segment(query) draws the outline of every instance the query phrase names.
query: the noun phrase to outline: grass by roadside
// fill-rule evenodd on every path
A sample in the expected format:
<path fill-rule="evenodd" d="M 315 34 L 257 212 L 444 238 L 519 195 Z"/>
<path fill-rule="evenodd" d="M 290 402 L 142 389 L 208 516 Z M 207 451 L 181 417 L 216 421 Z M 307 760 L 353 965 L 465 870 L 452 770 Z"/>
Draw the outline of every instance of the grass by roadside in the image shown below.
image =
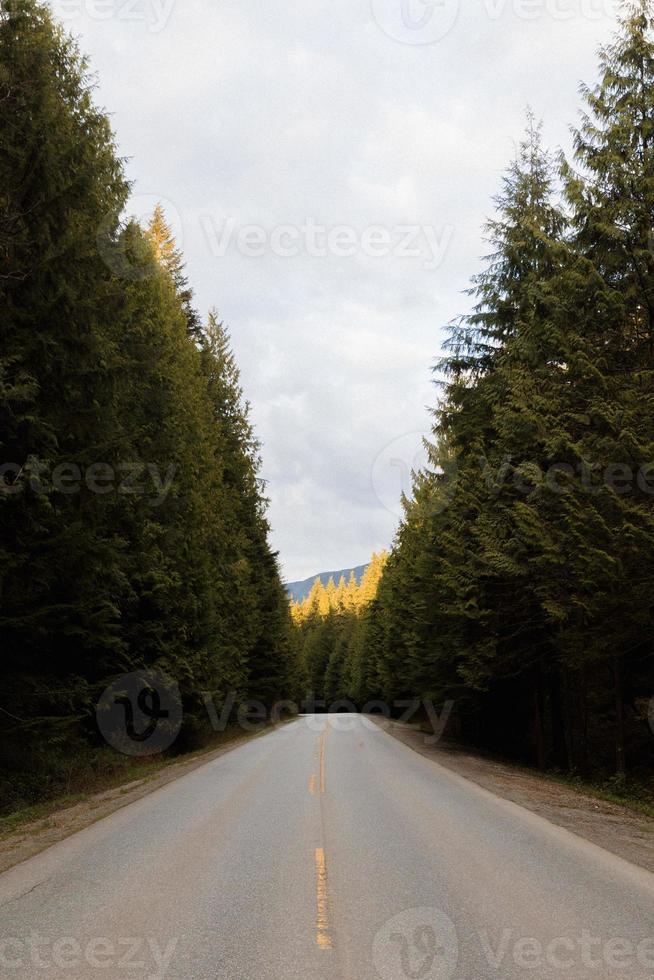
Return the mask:
<path fill-rule="evenodd" d="M 163 773 L 169 773 L 173 778 L 178 769 L 180 775 L 224 750 L 267 733 L 294 718 L 285 718 L 275 725 L 269 724 L 254 732 L 246 732 L 238 726 L 233 726 L 220 733 L 214 733 L 200 748 L 184 753 L 173 754 L 169 753 L 151 757 L 137 758 L 123 756 L 108 747 L 95 754 L 92 766 L 82 764 L 71 770 L 70 789 L 33 805 L 19 807 L 0 817 L 0 842 L 6 841 L 22 831 L 47 830 L 55 826 L 55 818 L 79 804 L 91 802 L 94 809 L 101 810 L 102 796 L 129 796 L 134 789 L 145 787 Z"/>
<path fill-rule="evenodd" d="M 583 795 L 616 805 L 654 819 L 654 792 L 644 784 L 632 778 L 623 780 L 617 777 L 584 777 L 576 773 L 568 773 L 550 769 L 543 770 L 499 756 L 480 752 L 471 746 L 455 746 L 468 751 L 475 752 L 497 763 L 514 768 L 516 771 L 564 786 L 568 787 Z"/>
<path fill-rule="evenodd" d="M 621 785 L 620 781 L 612 778 L 607 780 L 586 780 L 576 775 L 548 771 L 542 772 L 536 769 L 529 769 L 534 773 L 552 781 L 568 786 L 583 794 L 620 806 L 654 819 L 654 792 L 650 790 L 643 784 L 630 780 Z"/>

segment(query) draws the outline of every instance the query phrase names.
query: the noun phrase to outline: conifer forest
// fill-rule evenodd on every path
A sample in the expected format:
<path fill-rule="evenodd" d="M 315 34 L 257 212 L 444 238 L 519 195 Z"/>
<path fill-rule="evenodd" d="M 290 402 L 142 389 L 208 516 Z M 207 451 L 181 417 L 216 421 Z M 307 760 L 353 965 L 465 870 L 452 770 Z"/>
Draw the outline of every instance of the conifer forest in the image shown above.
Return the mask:
<path fill-rule="evenodd" d="M 178 685 L 184 720 L 170 753 L 183 754 L 208 744 L 207 702 L 220 714 L 225 705 L 258 702 L 269 716 L 280 702 L 300 702 L 308 695 L 353 706 L 413 699 L 453 705 L 447 735 L 469 745 L 537 768 L 610 781 L 616 792 L 631 784 L 650 787 L 654 752 L 654 6 L 650 0 L 626 2 L 613 40 L 600 51 L 596 81 L 582 88 L 571 155 L 546 147 L 539 114 L 529 110 L 513 159 L 509 155 L 484 234 L 488 255 L 465 287 L 470 311 L 448 325 L 435 322 L 428 464 L 414 471 L 394 540 L 380 543 L 362 578 L 317 581 L 306 599 L 290 603 L 271 531 L 260 444 L 216 287 L 215 309 L 202 310 L 163 205 L 144 222 L 128 217 L 131 187 L 109 115 L 98 104 L 92 70 L 78 44 L 40 0 L 5 0 L 0 11 L 0 813 L 64 795 L 113 764 L 97 720 L 97 705 L 105 690 L 121 676 L 159 671 Z M 438 327 L 448 332 L 440 351 Z"/>

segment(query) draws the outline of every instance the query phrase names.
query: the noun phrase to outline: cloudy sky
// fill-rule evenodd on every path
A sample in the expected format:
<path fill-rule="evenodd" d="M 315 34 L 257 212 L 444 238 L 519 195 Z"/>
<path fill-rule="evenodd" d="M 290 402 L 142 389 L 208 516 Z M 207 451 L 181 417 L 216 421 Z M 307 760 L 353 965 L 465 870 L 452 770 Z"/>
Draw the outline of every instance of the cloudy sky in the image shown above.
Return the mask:
<path fill-rule="evenodd" d="M 109 112 L 134 186 L 131 213 L 141 216 L 162 200 L 182 246 L 199 308 L 217 307 L 230 329 L 263 452 L 274 540 L 288 580 L 366 561 L 371 551 L 390 544 L 400 512 L 399 497 L 421 455 L 420 446 L 436 396 L 430 374 L 449 320 L 467 309 L 466 285 L 484 253 L 482 226 L 523 127 L 527 103 L 543 118 L 547 144 L 569 148 L 569 126 L 577 117 L 579 81 L 596 79 L 596 46 L 609 38 L 615 23 L 615 0 L 256 0 L 54 0 L 54 12 L 79 39 L 99 76 L 98 99 Z"/>

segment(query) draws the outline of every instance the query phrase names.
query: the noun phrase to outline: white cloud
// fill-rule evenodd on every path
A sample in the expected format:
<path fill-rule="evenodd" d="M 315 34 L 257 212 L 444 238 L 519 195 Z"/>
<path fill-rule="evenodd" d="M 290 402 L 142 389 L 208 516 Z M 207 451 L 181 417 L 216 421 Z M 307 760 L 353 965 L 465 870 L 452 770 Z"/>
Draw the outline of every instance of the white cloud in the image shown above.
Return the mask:
<path fill-rule="evenodd" d="M 275 542 L 290 578 L 365 561 L 371 550 L 389 544 L 397 518 L 375 493 L 370 473 L 381 450 L 398 439 L 406 447 L 430 426 L 426 405 L 436 400 L 429 370 L 440 349 L 444 325 L 468 306 L 463 292 L 485 249 L 480 232 L 502 173 L 523 130 L 525 105 L 546 117 L 545 134 L 552 145 L 569 145 L 568 124 L 576 120 L 578 80 L 595 78 L 595 49 L 611 32 L 614 0 L 550 0 L 522 5 L 519 0 L 466 0 L 446 36 L 433 44 L 400 43 L 378 26 L 370 0 L 335 0 L 331 4 L 298 0 L 176 0 L 170 9 L 146 0 L 135 6 L 144 16 L 128 19 L 124 0 L 114 0 L 108 19 L 93 17 L 92 0 L 79 0 L 77 16 L 64 17 L 99 73 L 99 101 L 111 111 L 121 153 L 127 156 L 136 196 L 166 199 L 181 217 L 189 275 L 202 309 L 215 304 L 229 325 L 263 449 Z M 308 219 L 363 230 L 372 224 L 392 228 L 407 223 L 453 230 L 440 267 L 427 271 L 422 258 L 309 256 L 285 258 L 267 252 L 253 259 L 232 248 L 222 257 L 214 255 L 200 219 L 209 215 L 217 228 L 229 217 L 270 230 L 281 224 L 300 226 Z M 392 36 L 401 0 L 384 0 L 382 13 Z M 417 21 L 423 0 L 412 0 Z"/>

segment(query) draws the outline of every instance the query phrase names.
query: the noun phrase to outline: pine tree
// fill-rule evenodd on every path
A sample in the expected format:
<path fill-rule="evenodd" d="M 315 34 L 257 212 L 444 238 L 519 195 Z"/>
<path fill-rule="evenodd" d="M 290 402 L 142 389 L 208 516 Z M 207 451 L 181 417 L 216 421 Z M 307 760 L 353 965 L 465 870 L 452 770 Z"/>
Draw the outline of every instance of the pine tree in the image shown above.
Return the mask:
<path fill-rule="evenodd" d="M 243 661 L 247 666 L 247 687 L 253 696 L 267 703 L 284 696 L 290 665 L 290 619 L 276 556 L 271 552 L 268 542 L 269 528 L 265 514 L 266 506 L 259 477 L 260 451 L 249 417 L 249 404 L 244 400 L 240 377 L 226 329 L 213 311 L 209 317 L 202 352 L 205 373 L 208 381 L 218 439 L 218 459 L 229 500 L 225 505 L 233 523 L 235 538 L 232 548 L 222 549 L 221 566 L 229 562 L 234 625 L 228 634 L 235 637 L 237 628 L 244 634 Z"/>
<path fill-rule="evenodd" d="M 648 467 L 654 445 L 651 397 L 654 361 L 654 253 L 652 247 L 652 217 L 654 213 L 654 53 L 653 8 L 649 0 L 627 2 L 616 38 L 600 52 L 600 82 L 593 88 L 582 89 L 587 108 L 575 137 L 575 158 L 579 171 L 564 163 L 567 197 L 572 210 L 576 247 L 601 278 L 597 307 L 611 310 L 608 324 L 603 316 L 586 325 L 585 338 L 592 345 L 595 386 L 587 407 L 582 436 L 584 454 L 602 473 L 607 466 L 625 466 L 634 474 Z M 653 535 L 651 496 L 632 486 L 631 493 L 599 492 L 591 502 L 603 549 L 595 564 L 585 572 L 588 591 L 603 598 L 598 608 L 587 598 L 586 627 L 591 633 L 597 660 L 609 665 L 613 676 L 617 769 L 622 774 L 626 768 L 626 701 L 643 694 L 648 681 L 641 668 L 653 629 L 648 598 L 653 584 L 643 573 L 642 556 Z M 622 679 L 626 674 L 633 678 L 631 695 Z"/>
<path fill-rule="evenodd" d="M 551 282 L 568 260 L 565 243 L 560 240 L 565 221 L 554 203 L 553 166 L 540 144 L 540 130 L 530 116 L 526 136 L 505 179 L 503 192 L 497 200 L 498 216 L 488 227 L 494 250 L 486 270 L 473 282 L 478 301 L 474 314 L 456 330 L 450 357 L 441 365 L 448 380 L 446 399 L 438 414 L 438 449 L 432 462 L 439 466 L 439 455 L 453 453 L 458 467 L 455 494 L 444 510 L 436 506 L 430 537 L 441 542 L 441 556 L 420 562 L 432 584 L 426 609 L 438 594 L 447 613 L 446 626 L 458 674 L 472 690 L 482 691 L 492 685 L 499 698 L 498 684 L 503 684 L 509 698 L 516 673 L 536 676 L 543 653 L 543 638 L 547 633 L 546 618 L 540 608 L 531 559 L 533 540 L 520 518 L 538 472 L 549 467 L 547 439 L 551 433 L 551 382 L 561 358 L 560 337 L 547 328 L 548 312 L 557 294 Z"/>
<path fill-rule="evenodd" d="M 339 579 L 339 580 L 336 590 L 335 602 L 336 600 L 336 607 L 340 614 L 344 613 L 347 607 L 347 583 L 344 575 L 342 574 Z"/>
<path fill-rule="evenodd" d="M 550 244 L 560 239 L 565 226 L 565 219 L 553 196 L 553 163 L 542 147 L 541 126 L 529 110 L 526 134 L 519 146 L 518 152 L 503 178 L 501 193 L 495 198 L 496 216 L 486 224 L 485 233 L 493 251 L 486 258 L 486 269 L 474 277 L 468 293 L 476 299 L 473 313 L 454 325 L 447 346 L 448 353 L 439 366 L 448 378 L 475 378 L 490 369 L 508 341 L 517 335 L 522 317 L 531 315 L 533 299 L 528 285 L 554 271 L 556 259 Z"/>
<path fill-rule="evenodd" d="M 187 329 L 189 337 L 196 341 L 200 341 L 202 334 L 202 326 L 200 318 L 193 305 L 193 293 L 189 286 L 188 280 L 185 273 L 185 266 L 182 254 L 177 247 L 170 227 L 166 221 L 163 207 L 158 203 L 147 227 L 147 238 L 153 246 L 157 262 L 172 280 L 179 299 L 182 304 L 187 321 Z"/>
<path fill-rule="evenodd" d="M 371 602 L 375 598 L 383 571 L 384 566 L 387 559 L 387 552 L 378 553 L 374 553 L 363 575 L 358 590 L 356 603 L 359 610 Z"/>
<path fill-rule="evenodd" d="M 325 588 L 325 602 L 329 611 L 337 611 L 336 585 L 333 576 L 330 577 Z"/>
<path fill-rule="evenodd" d="M 346 609 L 353 612 L 356 611 L 358 602 L 358 591 L 359 587 L 355 573 L 351 571 L 347 582 L 346 593 Z"/>
<path fill-rule="evenodd" d="M 309 592 L 306 602 L 306 612 L 307 618 L 312 618 L 316 619 L 326 613 L 327 609 L 324 592 L 325 592 L 321 579 L 317 576 Z"/>

